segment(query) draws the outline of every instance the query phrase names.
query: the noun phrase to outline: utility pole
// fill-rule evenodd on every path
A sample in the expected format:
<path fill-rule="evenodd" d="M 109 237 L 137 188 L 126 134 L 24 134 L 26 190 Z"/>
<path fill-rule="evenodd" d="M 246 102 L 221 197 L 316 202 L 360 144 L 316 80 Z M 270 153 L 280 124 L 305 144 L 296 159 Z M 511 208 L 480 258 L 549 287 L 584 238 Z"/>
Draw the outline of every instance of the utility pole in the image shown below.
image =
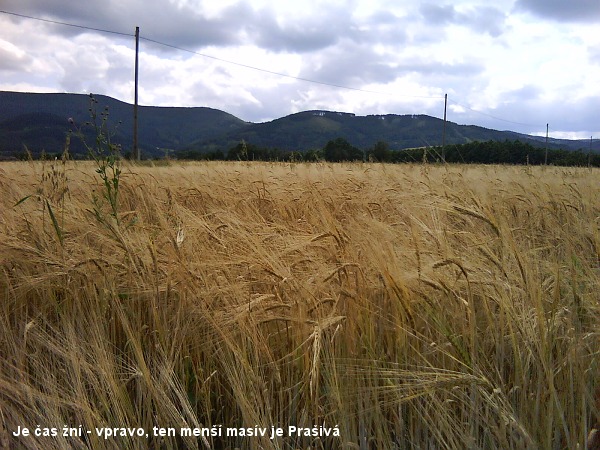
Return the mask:
<path fill-rule="evenodd" d="M 446 92 L 445 96 L 444 111 L 443 128 L 442 149 L 442 162 L 445 163 L 445 150 L 446 130 L 447 109 L 447 99 L 448 97 Z"/>
<path fill-rule="evenodd" d="M 548 153 L 548 136 L 549 124 L 547 123 L 546 139 L 545 144 L 545 158 L 544 165 L 547 165 Z"/>
<path fill-rule="evenodd" d="M 135 35 L 136 41 L 135 66 L 135 78 L 134 111 L 134 116 L 133 121 L 134 125 L 133 136 L 133 149 L 132 153 L 135 159 L 139 161 L 141 158 L 141 156 L 138 144 L 138 86 L 139 64 L 139 27 L 136 27 Z"/>
<path fill-rule="evenodd" d="M 593 136 L 591 136 L 590 139 L 590 148 L 588 154 L 588 168 L 591 168 L 591 156 L 592 152 Z"/>

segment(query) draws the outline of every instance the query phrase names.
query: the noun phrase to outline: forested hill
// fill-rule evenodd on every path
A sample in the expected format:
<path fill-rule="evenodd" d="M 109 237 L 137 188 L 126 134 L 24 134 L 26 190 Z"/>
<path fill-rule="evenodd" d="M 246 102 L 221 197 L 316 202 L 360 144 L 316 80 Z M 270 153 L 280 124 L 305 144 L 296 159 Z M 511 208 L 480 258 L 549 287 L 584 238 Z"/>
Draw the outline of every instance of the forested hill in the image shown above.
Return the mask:
<path fill-rule="evenodd" d="M 394 114 L 359 116 L 349 113 L 317 110 L 297 113 L 265 123 L 250 124 L 237 130 L 232 130 L 226 135 L 210 140 L 199 140 L 187 147 L 188 150 L 213 151 L 231 147 L 242 141 L 261 147 L 275 148 L 293 151 L 304 151 L 321 148 L 330 140 L 342 137 L 354 146 L 364 150 L 370 148 L 380 141 L 384 141 L 394 150 L 442 145 L 443 120 L 425 115 L 398 115 Z M 446 144 L 462 144 L 477 141 L 511 141 L 517 139 L 535 146 L 545 146 L 545 139 L 509 131 L 501 131 L 470 125 L 461 125 L 448 121 L 446 125 Z M 549 148 L 574 150 L 588 146 L 590 141 L 579 141 L 550 139 Z"/>
<path fill-rule="evenodd" d="M 259 147 L 276 148 L 287 151 L 306 151 L 322 148 L 328 141 L 341 137 L 357 148 L 368 149 L 380 141 L 384 141 L 394 150 L 441 145 L 443 124 L 441 119 L 423 115 L 381 115 L 359 116 L 349 113 L 325 111 L 306 111 L 263 123 L 249 123 L 223 111 L 204 107 L 186 108 L 140 106 L 139 111 L 139 143 L 144 157 L 156 157 L 179 151 L 198 153 L 220 151 L 225 152 L 242 141 Z M 0 157 L 22 153 L 25 146 L 35 155 L 41 152 L 56 153 L 63 151 L 68 130 L 83 126 L 90 118 L 90 96 L 81 94 L 43 94 L 8 92 L 0 92 Z M 124 154 L 131 150 L 133 138 L 133 106 L 106 96 L 95 95 L 97 113 L 108 111 L 108 123 L 114 142 L 121 144 Z M 459 144 L 477 141 L 512 141 L 517 139 L 535 146 L 545 146 L 544 139 L 506 131 L 500 131 L 469 125 L 461 125 L 448 121 L 446 128 L 446 144 Z M 549 147 L 573 150 L 589 147 L 589 142 L 551 139 Z M 72 139 L 72 151 L 85 153 L 83 147 Z M 73 118 L 74 124 L 69 123 L 68 118 Z"/>
<path fill-rule="evenodd" d="M 90 120 L 90 96 L 81 94 L 45 94 L 6 92 L 0 92 L 0 154 L 22 152 L 25 145 L 35 154 L 43 150 L 49 153 L 62 152 L 68 130 L 78 127 L 86 128 L 84 124 Z M 243 128 L 249 124 L 234 116 L 219 110 L 203 107 L 186 108 L 180 107 L 162 107 L 140 106 L 138 110 L 139 136 L 139 146 L 147 157 L 163 156 L 166 150 L 175 150 L 185 147 L 198 140 L 207 140 L 231 131 Z M 113 135 L 113 141 L 122 145 L 125 152 L 130 151 L 133 139 L 133 105 L 102 95 L 93 95 L 97 101 L 96 108 L 99 122 L 101 112 L 108 111 L 108 129 Z M 73 119 L 74 125 L 69 124 L 69 118 Z M 73 145 L 77 144 L 75 139 Z"/>

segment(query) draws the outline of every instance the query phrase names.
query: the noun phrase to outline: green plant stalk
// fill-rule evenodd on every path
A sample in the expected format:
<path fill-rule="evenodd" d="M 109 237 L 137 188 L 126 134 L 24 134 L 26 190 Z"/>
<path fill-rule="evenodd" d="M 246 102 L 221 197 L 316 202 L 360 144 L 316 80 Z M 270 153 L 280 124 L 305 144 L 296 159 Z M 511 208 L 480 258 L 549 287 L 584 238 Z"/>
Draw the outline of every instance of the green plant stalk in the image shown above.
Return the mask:
<path fill-rule="evenodd" d="M 50 204 L 48 200 L 46 198 L 46 205 L 48 209 L 50 217 L 52 221 L 54 229 L 61 245 L 62 246 L 64 246 L 64 237 L 61 229 L 57 220 Z"/>

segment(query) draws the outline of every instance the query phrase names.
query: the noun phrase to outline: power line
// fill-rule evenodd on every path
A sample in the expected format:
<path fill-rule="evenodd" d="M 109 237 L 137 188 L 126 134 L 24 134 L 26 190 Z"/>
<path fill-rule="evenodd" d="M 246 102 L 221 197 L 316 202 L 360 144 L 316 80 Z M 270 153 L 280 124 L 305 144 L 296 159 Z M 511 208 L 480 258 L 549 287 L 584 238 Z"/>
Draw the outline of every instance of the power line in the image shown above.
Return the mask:
<path fill-rule="evenodd" d="M 140 39 L 153 43 L 181 51 L 186 52 L 221 62 L 238 66 L 278 76 L 311 83 L 360 92 L 387 95 L 415 98 L 434 99 L 440 99 L 445 98 L 442 96 L 424 96 L 414 95 L 396 94 L 385 92 L 364 89 L 352 87 L 305 78 L 282 73 L 245 64 L 205 54 L 198 52 L 144 37 L 140 37 Z"/>
<path fill-rule="evenodd" d="M 467 109 L 477 114 L 483 115 L 494 119 L 497 120 L 513 124 L 521 125 L 526 126 L 539 126 L 539 124 L 526 123 L 508 120 L 509 119 L 504 119 L 497 116 L 486 113 L 472 108 L 468 106 L 462 104 L 453 100 L 449 99 L 450 102 Z"/>
<path fill-rule="evenodd" d="M 76 28 L 90 30 L 100 32 L 132 37 L 134 36 L 133 34 L 120 32 L 109 30 L 91 27 L 69 23 L 47 19 L 40 18 L 22 14 L 0 10 L 0 14 L 1 13 L 18 17 L 30 19 L 44 22 L 49 23 L 62 25 Z"/>
<path fill-rule="evenodd" d="M 439 99 L 445 98 L 442 96 L 428 96 L 401 94 L 371 90 L 331 83 L 295 76 L 258 67 L 225 59 L 166 43 L 139 35 L 139 39 L 152 43 L 217 61 L 253 70 L 295 80 L 337 88 L 359 92 L 408 98 Z M 1 10 L 0 13 L 28 19 L 93 31 L 112 34 L 129 37 L 135 37 L 134 34 L 127 33 L 70 23 L 47 19 Z M 479 111 L 448 98 L 450 102 L 476 113 L 492 118 L 496 120 L 519 125 L 528 126 L 540 126 L 536 124 L 526 123 L 513 121 Z"/>
<path fill-rule="evenodd" d="M 391 95 L 403 97 L 431 99 L 439 99 L 444 98 L 441 96 L 427 96 L 400 94 L 394 94 L 387 92 L 375 91 L 331 83 L 290 75 L 254 66 L 233 61 L 202 53 L 170 44 L 146 37 L 140 36 L 139 39 L 152 43 L 214 60 L 225 63 L 234 65 L 245 68 L 295 80 L 360 92 L 384 95 Z M 120 35 L 129 37 L 133 37 L 136 35 L 80 25 L 41 18 L 0 10 L 1 13 L 44 22 L 95 31 Z"/>

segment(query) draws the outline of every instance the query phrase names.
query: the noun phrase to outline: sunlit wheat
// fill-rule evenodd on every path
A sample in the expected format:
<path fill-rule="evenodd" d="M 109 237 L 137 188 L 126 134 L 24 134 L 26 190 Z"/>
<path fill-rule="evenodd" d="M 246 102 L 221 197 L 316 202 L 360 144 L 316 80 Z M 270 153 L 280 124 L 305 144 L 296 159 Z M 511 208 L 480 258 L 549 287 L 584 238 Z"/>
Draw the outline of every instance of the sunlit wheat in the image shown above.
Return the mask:
<path fill-rule="evenodd" d="M 424 448 L 584 449 L 599 413 L 596 401 L 600 339 L 600 196 L 597 170 L 537 167 L 385 165 L 377 164 L 172 163 L 166 167 L 121 166 L 118 202 L 100 221 L 92 199 L 104 188 L 89 162 L 66 162 L 55 184 L 39 163 L 7 163 L 0 166 L 0 447 L 57 449 L 76 448 L 258 448 L 393 449 Z M 218 427 L 339 427 L 340 437 L 153 437 L 151 427 Z M 99 427 L 142 427 L 151 437 L 16 437 L 12 433 L 20 426 L 62 427 L 66 426 Z M 43 188 L 43 196 L 19 201 Z"/>

